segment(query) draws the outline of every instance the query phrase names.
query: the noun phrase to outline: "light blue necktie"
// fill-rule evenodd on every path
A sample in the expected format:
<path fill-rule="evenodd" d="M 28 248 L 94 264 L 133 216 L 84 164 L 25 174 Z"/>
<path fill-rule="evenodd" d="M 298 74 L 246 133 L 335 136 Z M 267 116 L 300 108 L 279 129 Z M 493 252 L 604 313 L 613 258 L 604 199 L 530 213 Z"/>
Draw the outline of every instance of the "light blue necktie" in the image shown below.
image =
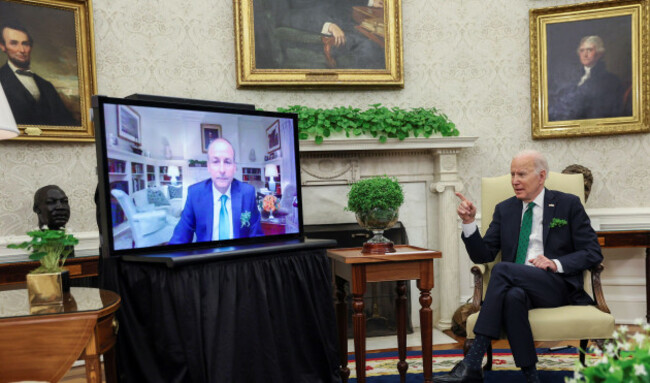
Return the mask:
<path fill-rule="evenodd" d="M 219 240 L 230 239 L 230 221 L 228 215 L 226 204 L 228 198 L 226 195 L 222 195 L 220 199 L 221 199 L 221 206 L 219 220 Z"/>

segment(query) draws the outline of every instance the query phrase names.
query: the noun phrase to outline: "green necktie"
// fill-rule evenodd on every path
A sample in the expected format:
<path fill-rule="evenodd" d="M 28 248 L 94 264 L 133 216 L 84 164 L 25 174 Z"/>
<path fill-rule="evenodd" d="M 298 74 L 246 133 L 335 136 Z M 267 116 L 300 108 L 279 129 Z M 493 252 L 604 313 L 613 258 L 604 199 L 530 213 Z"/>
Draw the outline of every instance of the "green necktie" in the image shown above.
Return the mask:
<path fill-rule="evenodd" d="M 517 252 L 516 257 L 516 263 L 521 264 L 525 263 L 529 243 L 529 239 L 531 232 L 532 224 L 533 208 L 535 204 L 534 202 L 530 202 L 527 207 L 527 209 L 523 216 L 519 237 Z"/>

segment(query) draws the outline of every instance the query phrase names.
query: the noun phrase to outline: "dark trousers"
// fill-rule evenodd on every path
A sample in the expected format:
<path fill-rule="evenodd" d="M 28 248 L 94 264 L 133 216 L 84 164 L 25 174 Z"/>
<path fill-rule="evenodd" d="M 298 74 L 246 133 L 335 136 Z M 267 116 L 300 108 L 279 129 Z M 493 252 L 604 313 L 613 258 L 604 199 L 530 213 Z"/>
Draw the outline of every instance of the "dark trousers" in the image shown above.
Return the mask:
<path fill-rule="evenodd" d="M 502 328 L 506 332 L 511 348 L 515 362 L 518 367 L 528 367 L 538 363 L 532 333 L 528 319 L 528 310 L 534 308 L 550 308 L 569 304 L 568 299 L 568 288 L 563 278 L 558 274 L 530 266 L 508 262 L 499 262 L 492 270 L 484 301 L 474 329 L 475 334 L 483 335 L 493 339 L 499 339 Z"/>

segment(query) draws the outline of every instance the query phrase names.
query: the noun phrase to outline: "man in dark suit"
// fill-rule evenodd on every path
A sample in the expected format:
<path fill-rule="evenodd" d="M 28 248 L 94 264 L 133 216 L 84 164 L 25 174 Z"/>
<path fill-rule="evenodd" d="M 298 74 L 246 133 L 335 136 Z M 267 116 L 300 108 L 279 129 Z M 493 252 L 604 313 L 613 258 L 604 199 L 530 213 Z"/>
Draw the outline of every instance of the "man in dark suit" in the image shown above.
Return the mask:
<path fill-rule="evenodd" d="M 547 160 L 537 151 L 524 151 L 513 158 L 511 165 L 511 178 L 515 196 L 500 203 L 495 207 L 493 220 L 482 238 L 475 223 L 476 207 L 461 194 L 457 193 L 461 201 L 457 211 L 463 223 L 462 237 L 471 260 L 476 263 L 492 262 L 500 250 L 502 254 L 502 261 L 493 268 L 483 304 L 474 331 L 476 338 L 465 358 L 448 374 L 434 378 L 434 382 L 483 382 L 482 359 L 492 339 L 498 339 L 502 329 L 506 331 L 516 364 L 524 373 L 528 382 L 540 382 L 535 366 L 537 361 L 531 328 L 528 319 L 528 310 L 534 308 L 548 308 L 571 304 L 586 305 L 594 303 L 583 289 L 583 271 L 600 263 L 603 259 L 598 241 L 589 219 L 578 197 L 557 191 L 545 189 L 544 185 L 548 171 Z"/>
<path fill-rule="evenodd" d="M 587 36 L 581 39 L 577 52 L 580 63 L 580 67 L 570 74 L 566 80 L 560 80 L 562 85 L 549 84 L 549 121 L 621 117 L 631 115 L 631 106 L 624 102 L 625 87 L 622 81 L 614 74 L 608 71 L 602 58 L 605 53 L 604 43 L 599 36 Z"/>
<path fill-rule="evenodd" d="M 7 63 L 0 68 L 0 81 L 17 124 L 78 126 L 79 123 L 65 106 L 58 93 L 52 84 L 30 70 L 31 58 L 31 52 L 33 45 L 33 39 L 24 27 L 16 23 L 0 24 L 0 48 L 8 57 Z"/>
<path fill-rule="evenodd" d="M 195 233 L 197 242 L 251 237 L 262 235 L 260 213 L 257 207 L 255 187 L 234 179 L 236 168 L 234 150 L 230 142 L 225 139 L 221 138 L 213 141 L 208 148 L 208 168 L 211 178 L 197 183 L 189 187 L 187 201 L 169 244 L 182 244 L 192 242 Z"/>

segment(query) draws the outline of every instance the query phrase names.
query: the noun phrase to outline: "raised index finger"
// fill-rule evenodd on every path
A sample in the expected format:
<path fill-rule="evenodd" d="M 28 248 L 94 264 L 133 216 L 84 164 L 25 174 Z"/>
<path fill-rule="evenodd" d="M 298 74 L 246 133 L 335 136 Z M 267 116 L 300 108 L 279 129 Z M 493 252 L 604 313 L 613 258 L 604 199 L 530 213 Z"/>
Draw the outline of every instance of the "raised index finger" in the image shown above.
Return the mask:
<path fill-rule="evenodd" d="M 463 194 L 459 192 L 455 192 L 455 195 L 464 202 L 469 202 L 464 196 Z"/>

